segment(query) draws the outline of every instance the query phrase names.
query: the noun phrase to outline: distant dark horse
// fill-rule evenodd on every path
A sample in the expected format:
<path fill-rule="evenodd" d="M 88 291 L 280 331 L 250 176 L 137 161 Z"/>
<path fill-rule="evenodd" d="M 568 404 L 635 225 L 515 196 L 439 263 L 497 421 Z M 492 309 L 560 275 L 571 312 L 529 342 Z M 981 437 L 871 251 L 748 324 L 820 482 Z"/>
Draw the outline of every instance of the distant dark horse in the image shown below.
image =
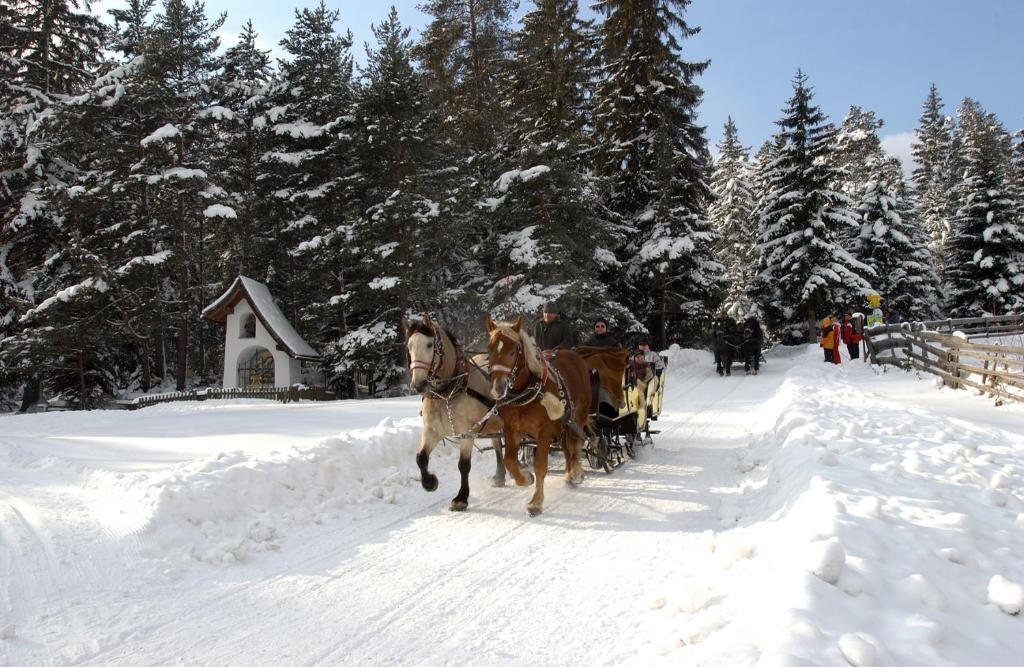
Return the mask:
<path fill-rule="evenodd" d="M 754 317 L 750 317 L 743 323 L 742 336 L 742 340 L 740 346 L 740 351 L 744 361 L 744 368 L 747 373 L 758 374 L 763 340 L 763 334 L 758 320 Z"/>
<path fill-rule="evenodd" d="M 719 375 L 731 375 L 731 366 L 737 348 L 736 341 L 736 333 L 737 325 L 733 318 L 726 316 L 722 316 L 715 319 L 712 325 L 712 339 L 711 344 L 716 366 L 716 370 Z"/>

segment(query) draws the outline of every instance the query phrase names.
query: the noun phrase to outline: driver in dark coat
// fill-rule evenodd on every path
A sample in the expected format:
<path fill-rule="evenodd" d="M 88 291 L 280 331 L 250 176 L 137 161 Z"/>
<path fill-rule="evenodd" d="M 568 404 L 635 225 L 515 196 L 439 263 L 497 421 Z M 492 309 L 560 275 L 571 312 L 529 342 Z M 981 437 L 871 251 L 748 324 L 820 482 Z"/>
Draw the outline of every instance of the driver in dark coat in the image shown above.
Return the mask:
<path fill-rule="evenodd" d="M 575 346 L 575 335 L 568 323 L 560 319 L 556 304 L 548 302 L 543 306 L 542 318 L 535 327 L 534 338 L 541 350 L 548 350 L 558 348 L 571 348 Z"/>

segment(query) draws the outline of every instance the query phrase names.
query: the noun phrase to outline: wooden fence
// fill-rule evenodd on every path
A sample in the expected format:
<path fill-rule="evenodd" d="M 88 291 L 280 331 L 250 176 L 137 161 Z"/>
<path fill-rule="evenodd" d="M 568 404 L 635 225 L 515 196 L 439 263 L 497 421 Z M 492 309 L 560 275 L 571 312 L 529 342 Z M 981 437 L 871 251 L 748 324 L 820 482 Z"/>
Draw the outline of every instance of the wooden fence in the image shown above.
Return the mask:
<path fill-rule="evenodd" d="M 1007 400 L 1024 402 L 1024 345 L 977 343 L 969 339 L 1012 336 L 1024 333 L 1024 317 L 1014 316 L 941 320 L 872 327 L 864 330 L 865 360 L 874 363 L 924 371 L 941 377 L 946 385 L 955 388 L 975 388 L 982 394 L 994 397 L 998 405 Z"/>
<path fill-rule="evenodd" d="M 335 400 L 335 393 L 327 391 L 324 387 L 252 387 L 248 388 L 239 388 L 219 389 L 213 388 L 184 391 L 137 397 L 126 406 L 130 409 L 136 409 L 160 403 L 183 401 L 199 401 L 221 399 L 246 398 L 256 398 L 276 400 L 286 403 L 291 401 L 306 400 L 322 401 Z"/>

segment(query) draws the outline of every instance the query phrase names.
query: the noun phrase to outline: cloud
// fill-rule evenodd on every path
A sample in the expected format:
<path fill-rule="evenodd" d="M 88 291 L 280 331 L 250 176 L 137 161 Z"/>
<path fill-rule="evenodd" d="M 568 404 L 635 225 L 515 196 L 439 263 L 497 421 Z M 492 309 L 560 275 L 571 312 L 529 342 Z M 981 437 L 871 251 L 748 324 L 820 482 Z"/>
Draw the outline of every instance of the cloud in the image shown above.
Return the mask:
<path fill-rule="evenodd" d="M 913 159 L 911 152 L 911 144 L 915 139 L 915 133 L 911 131 L 888 135 L 881 138 L 881 147 L 888 154 L 898 158 L 902 165 L 905 177 L 910 177 L 916 164 Z"/>

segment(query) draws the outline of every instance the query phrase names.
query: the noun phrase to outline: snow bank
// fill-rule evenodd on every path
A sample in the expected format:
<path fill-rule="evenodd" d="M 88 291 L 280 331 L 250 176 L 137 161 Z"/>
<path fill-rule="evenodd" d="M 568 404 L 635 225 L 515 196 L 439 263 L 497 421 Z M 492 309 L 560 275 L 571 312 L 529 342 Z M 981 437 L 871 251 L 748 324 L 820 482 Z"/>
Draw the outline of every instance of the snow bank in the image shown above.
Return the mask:
<path fill-rule="evenodd" d="M 419 490 L 419 483 L 408 474 L 409 462 L 414 459 L 420 436 L 419 420 L 406 420 L 396 425 L 389 417 L 375 428 L 326 439 L 313 448 L 293 449 L 263 458 L 236 452 L 225 452 L 184 465 L 158 484 L 151 517 L 145 532 L 149 543 L 147 556 L 164 561 L 174 569 L 195 561 L 217 564 L 231 564 L 277 548 L 303 526 L 327 522 L 337 517 L 340 509 L 360 504 L 395 503 L 410 489 Z"/>
<path fill-rule="evenodd" d="M 719 511 L 724 531 L 709 537 L 710 549 L 733 578 L 719 591 L 712 589 L 708 596 L 730 596 L 728 608 L 736 614 L 718 645 L 756 640 L 767 664 L 823 664 L 824 655 L 855 665 L 894 664 L 983 664 L 977 637 L 991 637 L 988 647 L 994 660 L 1020 647 L 1019 615 L 1024 598 L 1024 534 L 1017 523 L 1024 506 L 1024 453 L 1015 435 L 990 426 L 950 419 L 939 411 L 911 410 L 862 389 L 874 371 L 863 365 L 826 366 L 815 361 L 819 350 L 809 347 L 806 366 L 793 367 L 781 381 L 775 397 L 775 422 L 737 453 L 737 469 L 750 473 L 739 492 L 743 501 L 728 502 Z"/>

